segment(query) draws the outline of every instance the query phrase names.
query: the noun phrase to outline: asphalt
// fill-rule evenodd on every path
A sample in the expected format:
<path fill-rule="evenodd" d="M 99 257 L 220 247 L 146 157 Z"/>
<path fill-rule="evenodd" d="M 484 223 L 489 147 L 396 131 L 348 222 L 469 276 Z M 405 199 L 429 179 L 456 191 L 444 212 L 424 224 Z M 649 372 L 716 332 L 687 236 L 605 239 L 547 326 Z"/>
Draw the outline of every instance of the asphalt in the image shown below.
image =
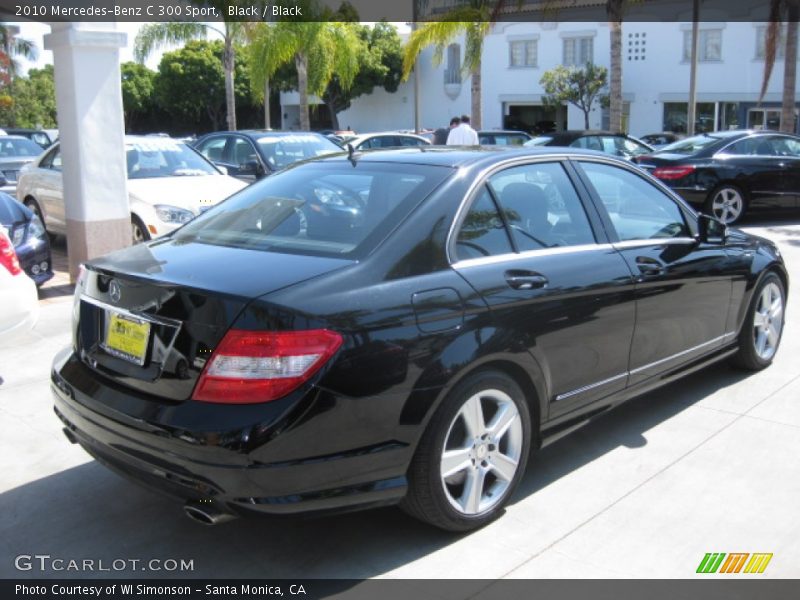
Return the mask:
<path fill-rule="evenodd" d="M 184 518 L 180 505 L 116 476 L 66 440 L 52 411 L 48 377 L 52 356 L 69 342 L 70 288 L 63 274 L 44 290 L 39 323 L 33 332 L 12 343 L 0 341 L 0 482 L 0 577 L 85 577 L 90 576 L 300 578 L 677 578 L 710 577 L 694 573 L 707 552 L 773 553 L 773 558 L 762 575 L 714 575 L 738 578 L 795 578 L 800 576 L 800 421 L 800 294 L 790 289 L 787 323 L 779 353 L 772 367 L 754 375 L 718 365 L 621 406 L 598 421 L 537 453 L 505 516 L 469 535 L 452 535 L 426 527 L 392 508 L 319 519 L 238 520 L 210 529 Z M 109 569 L 114 559 L 173 559 L 193 562 L 191 572 L 141 571 L 141 564 L 118 571 L 17 571 L 14 557 L 39 554 L 64 559 L 93 559 Z M 783 251 L 795 288 L 800 281 L 800 227 L 795 217 L 750 219 L 744 229 L 776 240 Z"/>

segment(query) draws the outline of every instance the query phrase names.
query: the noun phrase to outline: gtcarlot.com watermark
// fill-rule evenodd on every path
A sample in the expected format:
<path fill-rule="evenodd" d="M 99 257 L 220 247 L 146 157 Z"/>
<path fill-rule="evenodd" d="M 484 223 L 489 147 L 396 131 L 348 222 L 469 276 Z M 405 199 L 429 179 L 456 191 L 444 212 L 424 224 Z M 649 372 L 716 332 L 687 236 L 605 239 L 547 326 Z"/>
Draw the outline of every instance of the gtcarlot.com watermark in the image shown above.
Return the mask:
<path fill-rule="evenodd" d="M 48 554 L 20 554 L 15 557 L 14 566 L 18 571 L 27 572 L 84 572 L 88 573 L 103 572 L 145 571 L 156 572 L 187 572 L 194 571 L 194 559 L 154 558 L 147 559 L 131 558 L 100 559 L 90 558 L 72 559 L 52 556 Z"/>

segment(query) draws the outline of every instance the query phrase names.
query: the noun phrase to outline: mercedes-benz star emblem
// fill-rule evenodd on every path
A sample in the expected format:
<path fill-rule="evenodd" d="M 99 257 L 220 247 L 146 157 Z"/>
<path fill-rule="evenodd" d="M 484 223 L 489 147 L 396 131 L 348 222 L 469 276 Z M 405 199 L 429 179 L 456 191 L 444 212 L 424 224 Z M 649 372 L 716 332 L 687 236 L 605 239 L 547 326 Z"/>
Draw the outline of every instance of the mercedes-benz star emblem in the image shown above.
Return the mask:
<path fill-rule="evenodd" d="M 117 303 L 121 300 L 121 290 L 120 286 L 117 281 L 112 280 L 109 285 L 109 297 L 112 302 Z"/>

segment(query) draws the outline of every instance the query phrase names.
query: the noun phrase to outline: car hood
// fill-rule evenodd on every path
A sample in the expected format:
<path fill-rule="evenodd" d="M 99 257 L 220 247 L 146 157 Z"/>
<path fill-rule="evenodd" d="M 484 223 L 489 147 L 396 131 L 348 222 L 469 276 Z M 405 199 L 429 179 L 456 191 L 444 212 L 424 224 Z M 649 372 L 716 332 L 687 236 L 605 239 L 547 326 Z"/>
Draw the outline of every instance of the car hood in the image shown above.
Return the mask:
<path fill-rule="evenodd" d="M 148 204 L 165 204 L 190 210 L 197 214 L 202 209 L 214 205 L 246 186 L 246 182 L 224 175 L 207 175 L 203 176 L 191 176 L 161 177 L 141 179 L 128 179 L 128 193 L 135 199 Z"/>

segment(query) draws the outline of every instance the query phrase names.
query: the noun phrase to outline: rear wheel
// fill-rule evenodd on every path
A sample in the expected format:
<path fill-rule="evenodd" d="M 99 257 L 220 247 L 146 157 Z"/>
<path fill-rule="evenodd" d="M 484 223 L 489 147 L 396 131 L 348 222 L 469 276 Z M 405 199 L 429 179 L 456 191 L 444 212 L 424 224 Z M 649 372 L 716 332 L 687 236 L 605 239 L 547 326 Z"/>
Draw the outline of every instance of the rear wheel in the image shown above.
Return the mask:
<path fill-rule="evenodd" d="M 512 495 L 524 472 L 530 450 L 531 426 L 528 406 L 523 392 L 513 379 L 498 371 L 484 371 L 468 377 L 451 392 L 433 418 L 422 438 L 408 473 L 409 491 L 401 506 L 406 512 L 423 521 L 449 531 L 465 531 L 481 527 L 498 516 Z"/>
<path fill-rule="evenodd" d="M 746 209 L 746 203 L 745 196 L 741 189 L 735 186 L 726 184 L 715 189 L 708 197 L 705 204 L 705 212 L 710 215 L 716 218 L 727 225 L 733 224 L 739 221 L 744 214 Z"/>
<path fill-rule="evenodd" d="M 39 220 L 47 233 L 49 239 L 52 243 L 55 238 L 55 234 L 47 232 L 47 228 L 42 211 L 38 203 L 35 199 L 31 198 L 26 198 L 23 203 Z"/>
<path fill-rule="evenodd" d="M 768 273 L 763 279 L 754 293 L 739 338 L 739 350 L 732 360 L 734 365 L 749 370 L 761 370 L 771 364 L 777 351 L 783 331 L 785 303 L 785 291 L 782 281 L 775 273 Z"/>
<path fill-rule="evenodd" d="M 131 215 L 132 238 L 132 242 L 134 245 L 151 239 L 149 232 L 139 217 L 135 215 Z"/>

